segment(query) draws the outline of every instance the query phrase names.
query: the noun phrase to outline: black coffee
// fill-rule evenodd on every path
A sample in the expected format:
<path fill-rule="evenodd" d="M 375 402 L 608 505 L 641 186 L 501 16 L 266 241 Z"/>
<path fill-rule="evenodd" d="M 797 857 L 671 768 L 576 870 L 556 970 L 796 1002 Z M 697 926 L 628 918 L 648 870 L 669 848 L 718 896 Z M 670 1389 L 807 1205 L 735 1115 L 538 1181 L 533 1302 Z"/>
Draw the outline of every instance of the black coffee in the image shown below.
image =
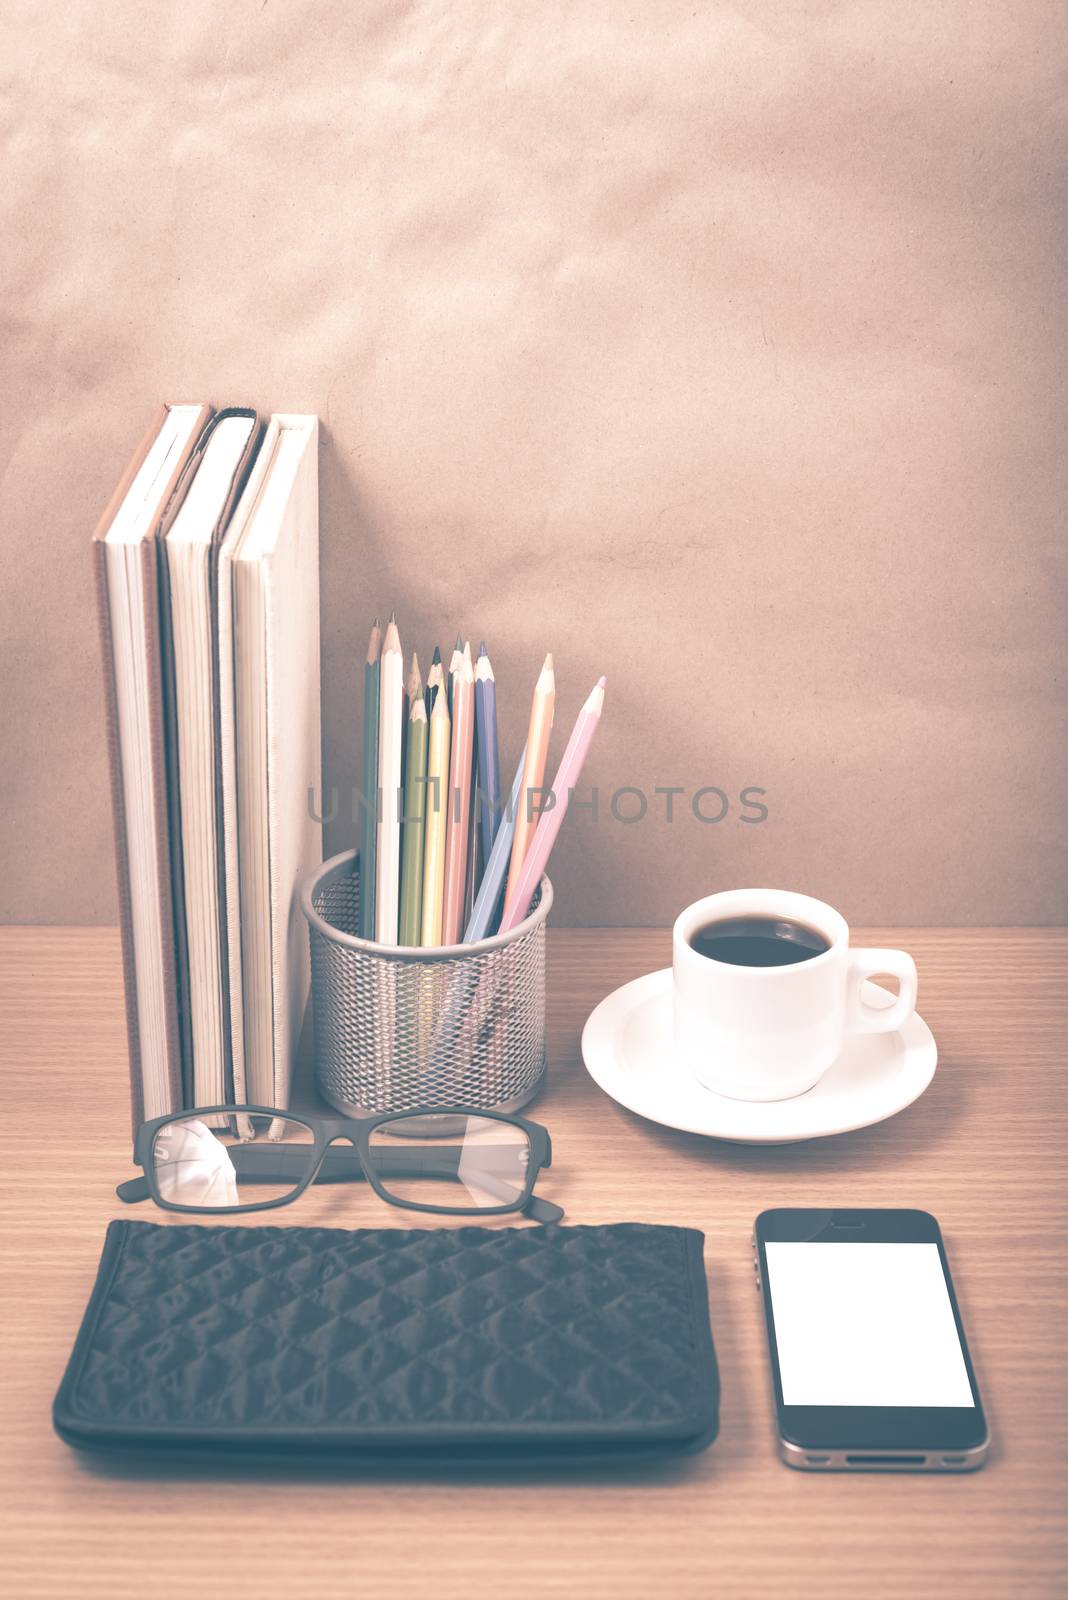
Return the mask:
<path fill-rule="evenodd" d="M 695 951 L 709 959 L 738 966 L 766 968 L 797 964 L 821 954 L 830 948 L 830 942 L 818 931 L 802 923 L 786 919 L 754 915 L 712 922 L 695 931 L 689 941 Z"/>

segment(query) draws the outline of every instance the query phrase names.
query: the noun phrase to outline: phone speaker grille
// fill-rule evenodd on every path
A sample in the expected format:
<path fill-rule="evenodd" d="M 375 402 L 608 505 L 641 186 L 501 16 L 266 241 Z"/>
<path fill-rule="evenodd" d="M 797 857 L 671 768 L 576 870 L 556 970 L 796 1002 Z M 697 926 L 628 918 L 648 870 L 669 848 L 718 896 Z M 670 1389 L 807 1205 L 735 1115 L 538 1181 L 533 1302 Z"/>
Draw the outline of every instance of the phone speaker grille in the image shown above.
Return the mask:
<path fill-rule="evenodd" d="M 928 1458 L 923 1454 L 887 1454 L 851 1453 L 845 1457 L 847 1465 L 894 1466 L 921 1466 L 926 1464 Z"/>

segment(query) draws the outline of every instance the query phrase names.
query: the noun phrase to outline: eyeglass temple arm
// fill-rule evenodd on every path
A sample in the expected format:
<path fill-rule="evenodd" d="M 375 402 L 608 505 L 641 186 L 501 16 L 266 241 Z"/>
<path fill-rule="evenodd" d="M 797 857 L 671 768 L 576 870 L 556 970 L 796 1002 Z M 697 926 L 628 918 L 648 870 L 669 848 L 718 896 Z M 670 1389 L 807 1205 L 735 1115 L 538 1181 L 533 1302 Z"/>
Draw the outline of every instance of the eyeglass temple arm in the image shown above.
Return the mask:
<path fill-rule="evenodd" d="M 146 1179 L 142 1177 L 125 1181 L 116 1187 L 116 1196 L 125 1203 L 133 1203 L 147 1199 L 150 1193 Z"/>

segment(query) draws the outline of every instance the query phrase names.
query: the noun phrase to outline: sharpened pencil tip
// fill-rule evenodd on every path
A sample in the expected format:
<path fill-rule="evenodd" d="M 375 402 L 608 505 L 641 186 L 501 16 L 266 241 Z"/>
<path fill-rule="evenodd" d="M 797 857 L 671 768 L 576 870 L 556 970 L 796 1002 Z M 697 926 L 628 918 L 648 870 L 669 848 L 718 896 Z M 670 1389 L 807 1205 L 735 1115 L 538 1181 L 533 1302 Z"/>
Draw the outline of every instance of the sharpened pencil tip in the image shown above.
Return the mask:
<path fill-rule="evenodd" d="M 543 670 L 554 671 L 554 661 L 552 653 L 550 651 L 546 656 L 543 666 Z"/>
<path fill-rule="evenodd" d="M 487 656 L 487 651 L 485 642 L 484 640 L 480 641 L 479 654 L 479 658 Z"/>
<path fill-rule="evenodd" d="M 392 610 L 390 617 L 390 624 L 396 624 L 396 615 L 395 610 Z"/>
<path fill-rule="evenodd" d="M 606 676 L 602 675 L 598 680 L 597 687 L 603 690 L 606 686 Z"/>
<path fill-rule="evenodd" d="M 455 645 L 455 650 L 462 653 L 463 647 L 463 641 L 462 634 L 458 632 Z"/>
<path fill-rule="evenodd" d="M 432 665 L 440 665 L 442 660 L 441 652 L 439 646 L 435 645 L 432 660 Z"/>
<path fill-rule="evenodd" d="M 405 688 L 411 700 L 422 699 L 422 683 L 417 654 L 413 652 L 410 672 L 405 684 Z"/>

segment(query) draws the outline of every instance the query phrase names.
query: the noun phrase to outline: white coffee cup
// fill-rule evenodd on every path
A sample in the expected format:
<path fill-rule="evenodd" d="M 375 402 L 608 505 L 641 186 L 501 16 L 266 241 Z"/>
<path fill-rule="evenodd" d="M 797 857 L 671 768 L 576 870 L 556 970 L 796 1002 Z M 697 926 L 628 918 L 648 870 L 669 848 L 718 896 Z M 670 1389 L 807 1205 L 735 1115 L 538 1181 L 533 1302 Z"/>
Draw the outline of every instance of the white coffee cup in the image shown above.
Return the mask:
<path fill-rule="evenodd" d="M 848 924 L 832 907 L 805 895 L 769 889 L 748 889 L 713 894 L 689 906 L 678 916 L 673 929 L 674 1033 L 678 1056 L 703 1086 L 737 1100 L 774 1101 L 800 1095 L 813 1087 L 838 1057 L 850 1032 L 881 1033 L 899 1030 L 914 1012 L 917 998 L 917 973 L 913 959 L 903 951 L 890 949 L 850 949 Z M 795 964 L 757 967 L 724 962 L 698 952 L 690 940 L 711 923 L 755 916 L 801 924 L 821 935 L 828 948 Z M 863 997 L 864 982 L 879 974 L 899 979 L 899 995 L 889 1007 L 871 1007 Z"/>

